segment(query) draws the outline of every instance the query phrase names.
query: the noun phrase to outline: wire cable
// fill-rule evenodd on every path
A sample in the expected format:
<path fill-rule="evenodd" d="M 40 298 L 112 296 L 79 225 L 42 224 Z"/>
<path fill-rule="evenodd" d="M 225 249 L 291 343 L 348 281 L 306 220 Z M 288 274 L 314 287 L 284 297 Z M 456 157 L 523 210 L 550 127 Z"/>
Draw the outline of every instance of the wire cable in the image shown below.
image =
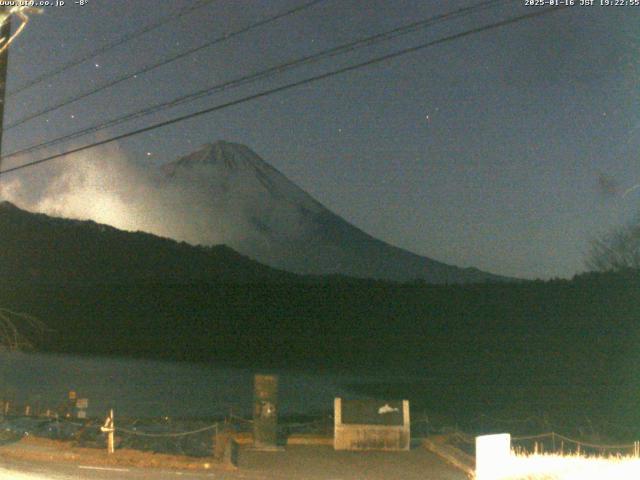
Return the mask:
<path fill-rule="evenodd" d="M 186 7 L 176 13 L 172 13 L 141 29 L 127 34 L 84 55 L 68 62 L 23 84 L 19 87 L 11 91 L 7 95 L 7 99 L 38 84 L 46 80 L 56 76 L 66 71 L 113 49 L 123 44 L 131 41 L 172 21 L 187 15 L 194 11 L 219 0 L 200 0 L 194 4 Z"/>
<path fill-rule="evenodd" d="M 468 30 L 381 56 L 359 63 L 293 82 L 198 111 L 145 127 L 63 152 L 0 171 L 1 176 L 48 162 L 58 158 L 94 148 L 100 146 L 154 130 L 200 116 L 271 95 L 349 72 L 368 66 L 380 63 L 434 46 L 452 41 L 472 35 L 492 30 L 533 18 L 564 10 L 568 6 L 558 6 L 544 9 Z"/>
<path fill-rule="evenodd" d="M 266 18 L 235 31 L 220 36 L 206 43 L 183 52 L 169 57 L 159 62 L 147 66 L 133 73 L 128 73 L 102 84 L 97 87 L 76 96 L 71 97 L 51 106 L 45 108 L 37 112 L 28 115 L 19 120 L 4 127 L 3 131 L 8 131 L 29 121 L 91 96 L 99 92 L 128 80 L 144 74 L 182 58 L 184 58 L 197 52 L 223 42 L 257 28 L 285 17 L 298 13 L 315 5 L 326 0 L 313 0 L 309 2 Z"/>
<path fill-rule="evenodd" d="M 224 91 L 271 77 L 306 64 L 313 63 L 385 41 L 428 27 L 440 22 L 466 16 L 472 13 L 492 7 L 499 3 L 510 2 L 515 0 L 489 0 L 479 4 L 432 17 L 403 26 L 395 28 L 385 32 L 346 43 L 315 54 L 309 55 L 251 74 L 208 87 L 190 94 L 184 95 L 172 100 L 159 103 L 147 108 L 105 121 L 72 133 L 9 153 L 3 158 L 10 158 L 48 147 L 133 120 Z"/>
<path fill-rule="evenodd" d="M 187 436 L 204 432 L 205 431 L 214 430 L 219 427 L 219 423 L 215 423 L 215 424 L 192 431 L 182 432 L 153 433 L 142 432 L 134 430 L 130 430 L 118 427 L 114 428 L 116 432 L 121 432 L 126 434 L 133 435 L 149 437 L 178 437 Z"/>
<path fill-rule="evenodd" d="M 514 441 L 519 441 L 532 440 L 551 437 L 578 445 L 590 448 L 606 450 L 617 450 L 634 448 L 633 444 L 604 445 L 584 442 L 570 438 L 554 432 L 545 433 L 536 435 L 510 437 Z"/>

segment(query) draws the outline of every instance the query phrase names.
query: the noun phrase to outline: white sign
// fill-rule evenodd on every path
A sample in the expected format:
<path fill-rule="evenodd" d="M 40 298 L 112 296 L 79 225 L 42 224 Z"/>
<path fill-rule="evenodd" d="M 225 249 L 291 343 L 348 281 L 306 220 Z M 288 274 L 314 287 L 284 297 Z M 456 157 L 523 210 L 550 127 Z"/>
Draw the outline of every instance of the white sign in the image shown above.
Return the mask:
<path fill-rule="evenodd" d="M 507 472 L 509 471 L 511 455 L 511 438 L 510 434 L 493 434 L 493 435 L 476 436 L 476 480 L 497 480 L 505 477 Z"/>
<path fill-rule="evenodd" d="M 379 408 L 377 413 L 382 415 L 382 414 L 395 412 L 399 412 L 399 410 L 400 409 L 391 407 L 389 404 L 385 404 L 385 405 Z"/>

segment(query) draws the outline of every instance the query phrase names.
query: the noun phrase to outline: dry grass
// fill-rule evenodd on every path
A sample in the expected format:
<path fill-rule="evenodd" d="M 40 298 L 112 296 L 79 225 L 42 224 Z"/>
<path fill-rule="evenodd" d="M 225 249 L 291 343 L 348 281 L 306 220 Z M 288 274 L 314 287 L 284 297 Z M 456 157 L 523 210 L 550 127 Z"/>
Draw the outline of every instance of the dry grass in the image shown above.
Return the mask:
<path fill-rule="evenodd" d="M 640 480 L 640 459 L 632 456 L 594 456 L 547 454 L 514 454 L 506 472 L 498 478 L 506 480 L 631 480 Z"/>

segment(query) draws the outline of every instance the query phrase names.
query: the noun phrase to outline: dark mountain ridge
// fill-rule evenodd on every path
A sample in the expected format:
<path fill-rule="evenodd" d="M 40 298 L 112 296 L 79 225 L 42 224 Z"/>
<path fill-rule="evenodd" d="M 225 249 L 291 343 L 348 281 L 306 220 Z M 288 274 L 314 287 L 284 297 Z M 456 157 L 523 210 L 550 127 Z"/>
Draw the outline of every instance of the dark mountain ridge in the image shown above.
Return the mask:
<path fill-rule="evenodd" d="M 76 283 L 119 283 L 154 282 L 174 283 L 213 282 L 274 282 L 295 280 L 297 276 L 262 265 L 223 245 L 214 247 L 194 246 L 142 232 L 125 232 L 109 226 L 93 222 L 54 218 L 46 215 L 27 212 L 8 202 L 0 202 L 0 276 L 15 282 L 53 283 L 57 284 Z"/>

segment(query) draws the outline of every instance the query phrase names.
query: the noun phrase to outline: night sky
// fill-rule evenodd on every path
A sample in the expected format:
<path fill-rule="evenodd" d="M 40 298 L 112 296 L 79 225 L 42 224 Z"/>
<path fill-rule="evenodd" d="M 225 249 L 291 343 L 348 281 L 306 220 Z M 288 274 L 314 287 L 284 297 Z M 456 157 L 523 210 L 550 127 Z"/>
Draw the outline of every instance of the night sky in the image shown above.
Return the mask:
<path fill-rule="evenodd" d="M 331 210 L 372 235 L 400 247 L 448 263 L 523 278 L 569 277 L 583 270 L 589 239 L 637 217 L 640 189 L 624 192 L 640 182 L 638 154 L 640 143 L 640 7 L 576 7 L 457 40 L 342 75 L 246 103 L 119 142 L 118 149 L 132 161 L 161 164 L 220 139 L 245 144 Z M 5 154 L 193 91 L 436 14 L 480 2 L 476 1 L 326 0 L 310 8 L 159 68 L 5 132 L 3 150 Z M 5 125 L 113 79 L 297 5 L 304 0 L 235 1 L 220 0 L 7 99 Z M 90 0 L 82 7 L 69 0 L 66 6 L 44 8 L 11 47 L 8 85 L 10 92 L 31 79 L 195 3 L 191 0 Z M 521 1 L 503 3 L 497 7 L 367 48 L 219 94 L 79 139 L 51 151 L 88 143 L 352 63 L 535 10 Z M 45 156 L 41 153 L 6 161 L 4 168 Z"/>

